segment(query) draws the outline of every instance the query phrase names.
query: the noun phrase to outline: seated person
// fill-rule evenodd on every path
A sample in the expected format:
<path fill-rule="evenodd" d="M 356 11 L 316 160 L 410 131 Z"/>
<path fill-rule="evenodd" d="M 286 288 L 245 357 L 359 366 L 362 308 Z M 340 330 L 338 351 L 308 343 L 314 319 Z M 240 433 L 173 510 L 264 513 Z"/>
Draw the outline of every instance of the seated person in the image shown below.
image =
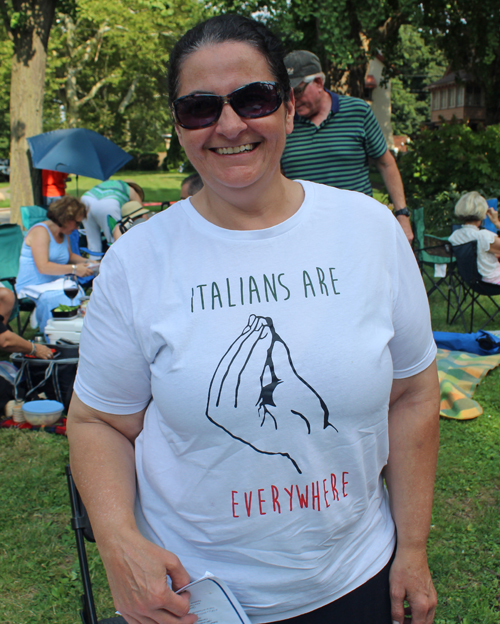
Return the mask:
<path fill-rule="evenodd" d="M 459 245 L 473 241 L 477 241 L 477 258 L 478 270 L 484 282 L 500 284 L 500 264 L 498 260 L 500 256 L 500 237 L 488 229 L 478 229 L 487 214 L 496 228 L 500 229 L 500 223 L 497 211 L 489 207 L 484 197 L 475 191 L 463 195 L 455 206 L 455 215 L 464 223 L 463 227 L 453 232 L 449 239 L 452 245 Z"/>
<path fill-rule="evenodd" d="M 64 275 L 71 274 L 81 277 L 91 276 L 93 272 L 85 258 L 71 251 L 69 234 L 78 227 L 86 214 L 86 207 L 81 201 L 69 195 L 49 205 L 47 212 L 48 220 L 35 225 L 27 233 L 21 251 L 19 271 L 16 284 L 19 297 L 28 296 L 36 302 L 36 318 L 40 331 L 44 331 L 47 321 L 52 315 L 52 310 L 60 305 L 77 305 L 83 295 L 83 290 L 72 300 L 65 295 L 63 288 Z"/>
<path fill-rule="evenodd" d="M 151 213 L 148 209 L 143 207 L 141 203 L 137 201 L 130 201 L 123 205 L 121 209 L 121 219 L 112 229 L 113 237 L 115 241 L 133 226 L 141 222 L 147 221 L 154 213 Z"/>
<path fill-rule="evenodd" d="M 29 341 L 9 330 L 7 323 L 9 319 L 15 303 L 15 297 L 13 292 L 0 283 L 0 349 L 9 353 L 21 353 L 31 355 L 41 359 L 51 359 L 53 356 L 51 349 L 45 345 Z"/>
<path fill-rule="evenodd" d="M 181 188 L 181 192 L 180 199 L 182 200 L 186 199 L 191 196 L 192 196 L 203 188 L 203 181 L 198 173 L 193 173 L 185 178 L 182 183 Z"/>
<path fill-rule="evenodd" d="M 101 231 L 103 232 L 108 244 L 112 244 L 114 240 L 108 217 L 117 222 L 121 219 L 121 206 L 130 201 L 137 201 L 142 204 L 144 197 L 144 191 L 137 183 L 118 180 L 109 180 L 100 184 L 83 194 L 81 199 L 87 208 L 87 215 L 83 222 L 87 238 L 88 250 L 95 252 L 102 252 Z"/>

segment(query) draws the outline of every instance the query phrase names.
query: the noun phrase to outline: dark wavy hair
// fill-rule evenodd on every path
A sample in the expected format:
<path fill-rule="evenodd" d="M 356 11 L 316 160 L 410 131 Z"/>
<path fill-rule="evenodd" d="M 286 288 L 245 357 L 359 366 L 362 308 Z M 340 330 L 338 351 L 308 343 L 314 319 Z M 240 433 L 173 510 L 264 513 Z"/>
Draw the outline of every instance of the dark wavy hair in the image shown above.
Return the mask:
<path fill-rule="evenodd" d="M 65 195 L 65 196 L 49 205 L 47 212 L 47 218 L 52 221 L 57 225 L 62 227 L 71 220 L 78 220 L 86 217 L 87 211 L 85 204 L 80 200 L 70 195 Z"/>
<path fill-rule="evenodd" d="M 290 100 L 290 83 L 288 74 L 283 61 L 284 51 L 281 42 L 266 26 L 254 20 L 235 14 L 225 14 L 208 19 L 189 30 L 175 45 L 170 55 L 168 69 L 168 89 L 170 105 L 176 99 L 179 90 L 180 78 L 183 63 L 189 55 L 205 46 L 223 43 L 230 41 L 246 43 L 257 49 L 266 59 L 275 81 L 279 83 L 283 90 L 285 103 Z"/>

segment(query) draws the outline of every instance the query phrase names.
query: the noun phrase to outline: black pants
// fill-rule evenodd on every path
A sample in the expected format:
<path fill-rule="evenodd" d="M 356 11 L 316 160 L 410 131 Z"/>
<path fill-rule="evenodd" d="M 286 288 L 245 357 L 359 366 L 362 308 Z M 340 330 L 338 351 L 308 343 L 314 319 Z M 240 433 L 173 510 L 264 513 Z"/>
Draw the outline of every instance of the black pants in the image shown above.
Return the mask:
<path fill-rule="evenodd" d="M 392 557 L 388 564 L 376 575 L 359 587 L 335 601 L 311 612 L 275 623 L 273 624 L 392 624 L 389 588 L 389 571 L 393 560 Z"/>

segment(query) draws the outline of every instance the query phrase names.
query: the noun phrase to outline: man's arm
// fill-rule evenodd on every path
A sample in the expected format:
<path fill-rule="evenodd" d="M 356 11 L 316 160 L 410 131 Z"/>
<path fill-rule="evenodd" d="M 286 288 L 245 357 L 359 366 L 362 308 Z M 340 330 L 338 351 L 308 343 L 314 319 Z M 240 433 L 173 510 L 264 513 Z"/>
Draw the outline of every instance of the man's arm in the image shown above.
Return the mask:
<path fill-rule="evenodd" d="M 391 395 L 389 413 L 389 457 L 384 476 L 388 487 L 391 510 L 397 528 L 397 546 L 395 558 L 390 571 L 390 588 L 393 622 L 401 624 L 405 623 L 404 600 L 409 602 L 413 624 L 432 624 L 437 600 L 427 562 L 426 546 L 430 527 L 435 474 L 439 442 L 439 415 L 440 393 L 436 367 L 435 362 L 424 371 L 409 378 L 394 380 Z"/>
<path fill-rule="evenodd" d="M 388 193 L 396 211 L 406 207 L 406 202 L 403 184 L 400 173 L 395 160 L 388 149 L 384 154 L 378 158 L 372 160 L 381 174 Z M 414 240 L 409 217 L 401 215 L 397 218 L 407 237 L 410 243 Z"/>

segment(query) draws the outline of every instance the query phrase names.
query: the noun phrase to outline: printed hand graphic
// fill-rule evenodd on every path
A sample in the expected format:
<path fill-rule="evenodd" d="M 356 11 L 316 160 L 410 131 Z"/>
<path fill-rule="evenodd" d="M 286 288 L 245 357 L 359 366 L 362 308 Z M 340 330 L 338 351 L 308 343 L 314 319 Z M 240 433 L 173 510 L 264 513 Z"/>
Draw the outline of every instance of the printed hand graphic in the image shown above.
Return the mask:
<path fill-rule="evenodd" d="M 210 385 L 206 415 L 212 423 L 220 427 L 234 438 L 250 446 L 260 453 L 286 456 L 294 465 L 298 472 L 302 472 L 299 463 L 304 436 L 333 427 L 329 421 L 329 411 L 321 397 L 296 371 L 288 347 L 276 331 L 271 318 L 251 315 L 246 326 L 221 359 L 216 369 Z"/>

